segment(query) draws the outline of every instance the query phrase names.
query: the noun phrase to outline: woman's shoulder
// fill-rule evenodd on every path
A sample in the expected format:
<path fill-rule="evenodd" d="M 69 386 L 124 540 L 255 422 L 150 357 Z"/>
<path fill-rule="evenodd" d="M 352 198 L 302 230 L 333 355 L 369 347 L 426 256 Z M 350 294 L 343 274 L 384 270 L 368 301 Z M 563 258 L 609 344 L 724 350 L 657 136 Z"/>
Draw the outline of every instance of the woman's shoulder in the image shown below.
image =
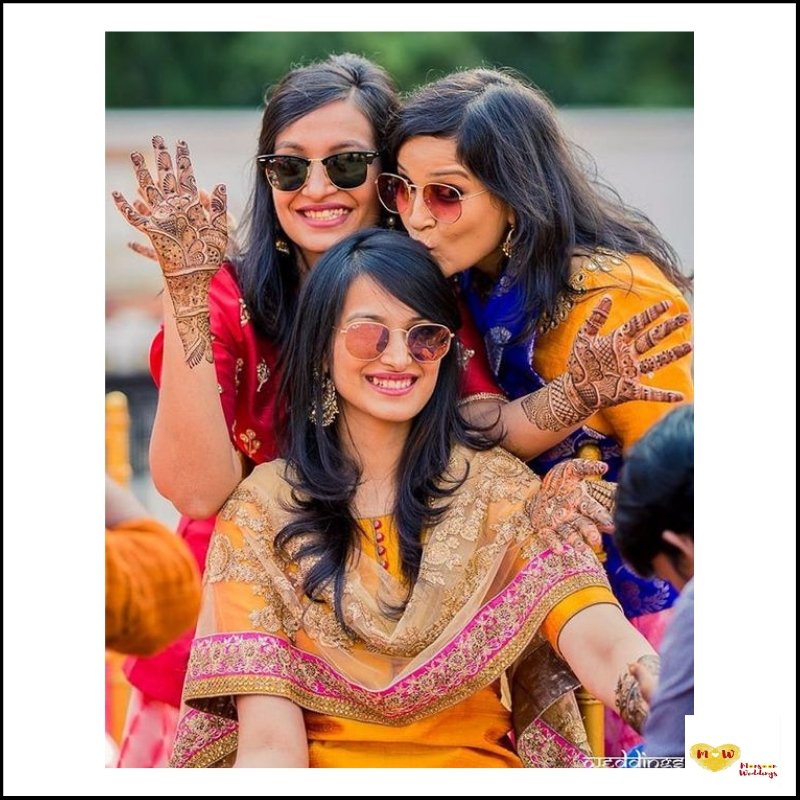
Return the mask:
<path fill-rule="evenodd" d="M 267 508 L 283 509 L 291 499 L 292 488 L 286 477 L 287 471 L 286 462 L 282 459 L 277 459 L 256 465 L 247 477 L 242 480 L 229 499 L 227 506 L 234 502 L 240 506 L 244 504 L 251 504 L 262 509 Z"/>
<path fill-rule="evenodd" d="M 574 254 L 570 264 L 570 273 L 568 281 L 571 289 L 578 293 L 601 289 L 622 290 L 626 292 L 649 291 L 656 291 L 661 294 L 681 294 L 678 288 L 672 284 L 655 262 L 647 255 L 617 252 L 603 248 L 596 248 L 592 252 Z"/>
<path fill-rule="evenodd" d="M 555 314 L 541 319 L 538 328 L 538 335 L 552 334 L 548 340 L 564 338 L 570 345 L 577 330 L 603 295 L 609 295 L 613 302 L 608 324 L 612 327 L 625 321 L 633 315 L 663 300 L 671 301 L 671 313 L 689 310 L 688 302 L 681 292 L 664 274 L 654 261 L 645 255 L 614 252 L 606 249 L 597 249 L 589 253 L 577 254 L 572 258 L 568 280 L 571 292 L 565 292 L 559 297 Z"/>
<path fill-rule="evenodd" d="M 488 499 L 494 499 L 518 497 L 521 491 L 526 494 L 532 485 L 538 487 L 539 480 L 535 473 L 522 461 L 500 446 L 479 451 L 459 444 L 453 451 L 448 471 L 455 477 L 464 476 L 464 465 L 468 465 L 468 473 L 463 488 L 477 493 Z"/>

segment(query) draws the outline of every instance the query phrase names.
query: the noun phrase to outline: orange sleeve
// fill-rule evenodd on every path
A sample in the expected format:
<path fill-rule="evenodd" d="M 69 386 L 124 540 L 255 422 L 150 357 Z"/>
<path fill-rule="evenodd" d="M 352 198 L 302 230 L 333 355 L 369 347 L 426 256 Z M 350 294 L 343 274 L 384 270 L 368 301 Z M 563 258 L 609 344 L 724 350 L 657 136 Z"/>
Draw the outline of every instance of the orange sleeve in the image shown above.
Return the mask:
<path fill-rule="evenodd" d="M 106 533 L 106 646 L 112 649 L 137 655 L 150 655 L 160 650 L 195 624 L 200 604 L 200 579 L 198 570 L 191 552 L 183 541 L 166 527 L 152 519 L 129 520 Z"/>
<path fill-rule="evenodd" d="M 619 603 L 608 587 L 588 586 L 575 592 L 562 600 L 548 613 L 542 625 L 542 633 L 556 652 L 560 653 L 557 646 L 558 639 L 564 625 L 577 613 L 593 605 L 601 603 L 610 603 L 619 607 Z"/>
<path fill-rule="evenodd" d="M 612 309 L 601 333 L 606 333 L 657 302 L 667 299 L 672 305 L 662 319 L 690 310 L 686 299 L 663 275 L 653 262 L 643 256 L 627 256 L 624 263 L 613 262 L 608 271 L 600 270 L 584 271 L 582 284 L 586 290 L 591 290 L 588 297 L 580 299 L 570 311 L 565 321 L 539 338 L 534 355 L 534 369 L 548 382 L 565 371 L 573 342 L 579 329 L 604 294 L 612 297 Z M 605 434 L 617 438 L 625 450 L 636 441 L 657 421 L 673 408 L 675 404 L 637 401 L 625 403 L 599 412 L 587 420 L 587 425 Z M 692 357 L 685 357 L 653 373 L 653 378 L 643 377 L 642 383 L 658 388 L 682 392 L 687 402 L 693 400 Z M 651 355 L 664 349 L 692 339 L 692 323 L 671 334 L 646 355 Z"/>

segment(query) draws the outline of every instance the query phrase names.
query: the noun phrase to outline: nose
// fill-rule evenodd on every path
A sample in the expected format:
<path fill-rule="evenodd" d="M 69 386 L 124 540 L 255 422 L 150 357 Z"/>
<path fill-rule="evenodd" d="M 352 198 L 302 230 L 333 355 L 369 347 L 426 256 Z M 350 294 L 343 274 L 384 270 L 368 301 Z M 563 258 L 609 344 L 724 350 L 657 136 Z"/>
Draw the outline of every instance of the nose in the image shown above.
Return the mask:
<path fill-rule="evenodd" d="M 436 222 L 423 198 L 423 193 L 420 189 L 414 188 L 410 188 L 410 213 L 407 213 L 407 219 L 402 220 L 407 227 L 419 230 L 430 226 Z"/>
<path fill-rule="evenodd" d="M 401 330 L 393 330 L 390 334 L 388 345 L 381 355 L 381 362 L 395 369 L 401 369 L 406 367 L 412 359 L 405 340 L 405 333 Z"/>
<path fill-rule="evenodd" d="M 308 179 L 302 190 L 303 194 L 312 199 L 319 200 L 324 198 L 339 191 L 337 187 L 331 182 L 324 166 L 320 161 L 310 163 Z"/>

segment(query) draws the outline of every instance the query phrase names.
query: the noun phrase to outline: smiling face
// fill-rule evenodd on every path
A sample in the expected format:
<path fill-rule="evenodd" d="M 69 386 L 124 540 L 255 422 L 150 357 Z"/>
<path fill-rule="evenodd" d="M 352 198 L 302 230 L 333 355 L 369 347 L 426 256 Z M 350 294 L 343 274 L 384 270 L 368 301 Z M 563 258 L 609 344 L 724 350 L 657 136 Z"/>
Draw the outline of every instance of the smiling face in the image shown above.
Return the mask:
<path fill-rule="evenodd" d="M 421 242 L 428 248 L 445 276 L 450 276 L 474 266 L 492 275 L 496 273 L 502 262 L 501 246 L 514 217 L 513 212 L 481 183 L 475 175 L 457 160 L 456 145 L 453 139 L 420 136 L 408 139 L 399 149 L 397 173 L 419 187 L 431 182 L 454 186 L 464 197 L 460 218 L 454 223 L 442 223 L 433 218 L 423 200 L 420 191 L 415 192 L 413 203 L 401 218 L 411 237 Z M 478 192 L 485 193 L 471 197 Z"/>
<path fill-rule="evenodd" d="M 419 363 L 410 356 L 402 330 L 392 330 L 387 347 L 376 360 L 366 362 L 354 357 L 346 348 L 346 334 L 339 332 L 355 321 L 374 321 L 382 323 L 390 328 L 407 330 L 417 323 L 429 321 L 385 291 L 370 278 L 362 276 L 354 281 L 349 290 L 334 335 L 333 361 L 331 375 L 338 394 L 341 417 L 348 425 L 362 424 L 374 426 L 376 422 L 398 423 L 409 426 L 433 395 L 441 362 Z"/>
<path fill-rule="evenodd" d="M 375 225 L 379 217 L 379 204 L 373 183 L 380 171 L 380 162 L 377 158 L 368 168 L 366 180 L 362 185 L 351 190 L 340 189 L 331 182 L 323 165 L 317 161 L 311 164 L 308 179 L 302 188 L 293 192 L 271 190 L 279 223 L 285 234 L 300 250 L 307 266 L 313 266 L 319 256 L 348 235 L 360 229 Z M 316 159 L 339 153 L 353 151 L 373 151 L 377 149 L 374 132 L 369 121 L 352 100 L 339 100 L 316 109 L 280 131 L 276 138 L 274 153 Z"/>

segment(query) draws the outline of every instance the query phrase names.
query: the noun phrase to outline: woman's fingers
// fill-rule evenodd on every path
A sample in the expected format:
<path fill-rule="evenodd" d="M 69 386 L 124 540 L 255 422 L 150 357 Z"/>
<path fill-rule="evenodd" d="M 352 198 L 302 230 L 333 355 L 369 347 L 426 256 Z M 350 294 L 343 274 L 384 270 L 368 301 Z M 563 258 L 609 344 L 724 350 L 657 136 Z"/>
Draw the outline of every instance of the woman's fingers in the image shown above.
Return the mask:
<path fill-rule="evenodd" d="M 596 337 L 599 333 L 608 318 L 612 304 L 612 298 L 606 294 L 594 308 L 589 316 L 583 324 L 579 333 L 579 338 L 581 334 L 585 336 Z"/>
<path fill-rule="evenodd" d="M 162 193 L 154 183 L 149 170 L 146 165 L 145 160 L 142 154 L 138 152 L 133 152 L 130 156 L 135 172 L 138 186 L 140 191 L 151 208 L 163 201 L 164 198 Z"/>
<path fill-rule="evenodd" d="M 158 181 L 158 185 L 163 195 L 168 196 L 177 194 L 177 183 L 170 155 L 161 136 L 155 135 L 152 140 L 152 144 L 154 151 L 156 162 Z"/>
<path fill-rule="evenodd" d="M 685 342 L 656 354 L 640 360 L 638 366 L 641 374 L 645 374 L 654 372 L 668 365 L 689 354 L 693 348 L 691 343 Z"/>
<path fill-rule="evenodd" d="M 124 217 L 128 223 L 140 230 L 143 230 L 147 224 L 148 218 L 138 213 L 130 204 L 120 192 L 113 191 L 112 196 L 117 208 Z"/>
<path fill-rule="evenodd" d="M 642 354 L 651 349 L 659 342 L 676 330 L 688 324 L 691 316 L 687 313 L 682 313 L 670 318 L 659 324 L 649 329 L 637 337 L 634 341 L 634 346 L 637 353 Z"/>
<path fill-rule="evenodd" d="M 224 184 L 219 184 L 212 190 L 210 205 L 210 218 L 211 226 L 222 233 L 227 233 L 227 199 L 226 188 Z"/>
<path fill-rule="evenodd" d="M 128 242 L 127 244 L 128 248 L 139 255 L 151 260 L 158 262 L 157 254 L 154 249 L 141 244 L 137 242 Z"/>
<path fill-rule="evenodd" d="M 633 317 L 621 326 L 619 330 L 624 340 L 629 341 L 641 333 L 653 322 L 665 313 L 671 304 L 667 299 L 651 306 Z"/>
<path fill-rule="evenodd" d="M 194 198 L 197 194 L 197 186 L 194 174 L 188 146 L 185 140 L 178 140 L 176 150 L 177 181 L 181 194 L 188 195 Z"/>

